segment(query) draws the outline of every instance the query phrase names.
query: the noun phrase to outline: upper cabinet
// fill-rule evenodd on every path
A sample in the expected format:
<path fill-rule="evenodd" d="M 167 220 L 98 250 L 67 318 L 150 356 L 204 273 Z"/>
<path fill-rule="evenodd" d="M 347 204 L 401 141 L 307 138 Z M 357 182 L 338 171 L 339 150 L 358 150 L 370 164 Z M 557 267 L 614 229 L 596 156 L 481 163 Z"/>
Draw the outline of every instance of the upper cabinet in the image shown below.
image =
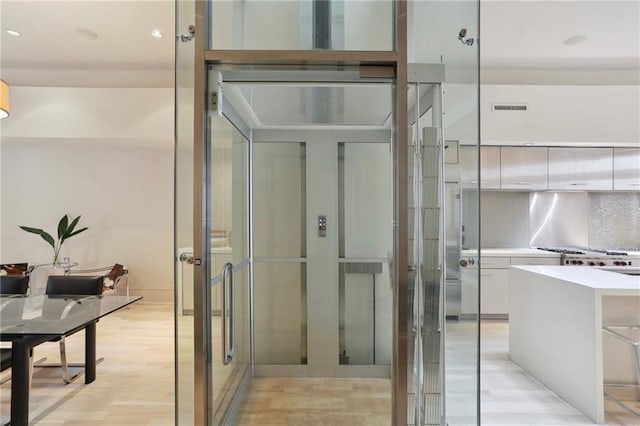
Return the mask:
<path fill-rule="evenodd" d="M 549 190 L 613 190 L 613 148 L 565 148 L 549 147 L 548 151 L 549 165 Z"/>
<path fill-rule="evenodd" d="M 481 159 L 480 189 L 491 190 L 542 191 L 546 190 L 595 191 L 640 191 L 640 148 L 550 147 L 506 146 L 481 146 Z M 478 188 L 477 166 L 477 150 L 475 146 L 460 146 L 459 153 L 460 176 L 463 188 Z"/>
<path fill-rule="evenodd" d="M 481 170 L 480 183 L 481 189 L 500 189 L 500 147 L 496 146 L 482 146 L 480 152 L 480 157 Z M 460 158 L 462 185 L 465 188 L 476 188 L 478 184 L 477 167 L 477 146 L 460 146 Z"/>
<path fill-rule="evenodd" d="M 548 188 L 547 169 L 547 164 L 548 160 L 546 147 L 501 147 L 501 189 L 529 191 L 530 190 L 545 190 Z"/>
<path fill-rule="evenodd" d="M 636 191 L 640 190 L 640 148 L 614 148 L 614 190 L 631 190 Z"/>

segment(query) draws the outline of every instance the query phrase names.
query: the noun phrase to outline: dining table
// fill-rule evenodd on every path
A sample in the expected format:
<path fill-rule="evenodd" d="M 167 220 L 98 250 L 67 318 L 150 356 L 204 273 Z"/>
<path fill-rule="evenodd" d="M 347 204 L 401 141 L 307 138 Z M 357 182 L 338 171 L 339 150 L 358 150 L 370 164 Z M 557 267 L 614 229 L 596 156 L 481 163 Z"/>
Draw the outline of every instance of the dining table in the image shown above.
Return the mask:
<path fill-rule="evenodd" d="M 29 398 L 32 351 L 34 347 L 42 343 L 57 340 L 83 330 L 85 334 L 85 384 L 92 383 L 96 378 L 96 325 L 99 319 L 142 299 L 142 296 L 91 295 L 6 295 L 0 296 L 0 341 L 11 342 L 11 384 L 10 425 L 15 426 L 27 426 L 29 419 Z"/>

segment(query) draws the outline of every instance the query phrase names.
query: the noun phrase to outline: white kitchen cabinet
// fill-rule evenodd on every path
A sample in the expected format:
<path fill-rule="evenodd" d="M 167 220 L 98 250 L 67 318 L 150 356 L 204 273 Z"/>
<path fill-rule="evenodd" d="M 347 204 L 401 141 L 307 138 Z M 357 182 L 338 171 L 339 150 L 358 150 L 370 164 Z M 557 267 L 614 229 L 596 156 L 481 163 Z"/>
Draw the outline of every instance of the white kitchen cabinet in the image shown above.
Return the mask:
<path fill-rule="evenodd" d="M 480 162 L 481 168 L 480 185 L 481 189 L 500 189 L 500 146 L 482 146 L 480 152 Z M 478 184 L 477 167 L 477 146 L 460 146 L 461 179 L 463 188 L 477 188 Z"/>
<path fill-rule="evenodd" d="M 549 161 L 549 190 L 613 190 L 613 148 L 571 148 L 549 147 L 548 151 Z"/>
<path fill-rule="evenodd" d="M 531 190 L 546 190 L 548 187 L 548 151 L 546 147 L 501 147 L 500 172 L 501 189 L 530 191 Z"/>
<path fill-rule="evenodd" d="M 508 269 L 510 265 L 510 258 L 505 256 L 482 256 L 480 263 L 481 270 L 480 275 L 481 297 L 480 302 L 481 316 L 485 318 L 506 318 L 508 310 Z"/>
<path fill-rule="evenodd" d="M 509 306 L 509 269 L 510 265 L 560 265 L 559 257 L 534 256 L 483 256 L 480 263 L 481 269 L 480 274 L 481 284 L 481 316 L 486 319 L 507 319 Z"/>
<path fill-rule="evenodd" d="M 461 318 L 473 318 L 477 317 L 478 311 L 478 273 L 477 262 L 474 263 L 476 264 L 460 268 L 461 278 Z"/>
<path fill-rule="evenodd" d="M 497 269 L 481 268 L 481 313 L 483 317 L 498 317 L 502 318 L 507 316 L 508 310 L 508 269 Z"/>
<path fill-rule="evenodd" d="M 640 191 L 640 148 L 614 148 L 614 190 Z"/>

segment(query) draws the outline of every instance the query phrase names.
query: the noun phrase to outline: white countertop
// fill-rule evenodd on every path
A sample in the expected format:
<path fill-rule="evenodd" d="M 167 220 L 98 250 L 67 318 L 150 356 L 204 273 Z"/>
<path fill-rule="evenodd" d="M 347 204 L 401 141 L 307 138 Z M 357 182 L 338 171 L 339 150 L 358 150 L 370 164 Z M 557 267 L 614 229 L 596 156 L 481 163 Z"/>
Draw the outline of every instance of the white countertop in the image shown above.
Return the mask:
<path fill-rule="evenodd" d="M 636 290 L 640 291 L 640 276 L 628 275 L 592 268 L 588 268 L 577 266 L 533 265 L 525 266 L 511 266 L 511 268 L 516 268 L 584 286 L 595 289 L 608 290 Z"/>

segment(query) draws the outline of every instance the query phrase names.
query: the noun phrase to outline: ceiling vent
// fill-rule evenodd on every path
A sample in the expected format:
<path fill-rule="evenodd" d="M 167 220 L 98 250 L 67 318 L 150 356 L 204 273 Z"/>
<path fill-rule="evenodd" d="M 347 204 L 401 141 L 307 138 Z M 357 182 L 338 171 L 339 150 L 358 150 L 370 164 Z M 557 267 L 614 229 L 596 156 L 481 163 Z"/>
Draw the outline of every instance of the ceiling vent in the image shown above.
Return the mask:
<path fill-rule="evenodd" d="M 528 108 L 526 104 L 492 104 L 492 111 L 527 111 L 527 107 Z"/>

